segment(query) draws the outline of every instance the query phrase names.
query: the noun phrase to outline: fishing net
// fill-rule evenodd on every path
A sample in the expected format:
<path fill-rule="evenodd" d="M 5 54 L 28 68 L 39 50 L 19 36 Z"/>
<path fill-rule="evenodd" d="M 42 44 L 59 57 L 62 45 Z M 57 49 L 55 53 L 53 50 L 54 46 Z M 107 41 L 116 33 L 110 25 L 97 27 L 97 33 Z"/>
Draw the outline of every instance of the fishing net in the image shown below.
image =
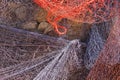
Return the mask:
<path fill-rule="evenodd" d="M 48 14 L 47 18 L 48 22 L 52 24 L 58 34 L 65 34 L 67 30 L 65 27 L 58 25 L 57 26 L 57 22 L 63 18 L 66 18 L 77 22 L 90 23 L 97 23 L 110 20 L 114 15 L 116 12 L 115 7 L 114 9 L 116 1 L 117 0 L 34 0 L 34 2 L 48 11 Z"/>
<path fill-rule="evenodd" d="M 59 38 L 55 38 L 40 34 L 23 30 L 12 28 L 12 26 L 0 25 L 0 80 L 85 80 L 88 72 L 83 69 L 84 65 L 83 56 L 84 56 L 84 52 L 86 45 L 82 43 L 78 40 L 69 41 L 64 39 Z M 114 7 L 114 1 L 112 0 L 106 0 L 104 3 L 106 4 L 100 4 L 105 0 L 76 0 L 76 1 L 70 0 L 66 1 L 54 0 L 40 0 L 39 4 L 43 5 L 44 3 L 46 10 L 50 11 L 50 13 L 48 13 L 48 19 L 51 23 L 51 24 L 59 26 L 57 23 L 61 18 L 67 18 L 80 22 L 94 23 L 98 23 L 102 21 L 106 21 L 112 18 L 114 15 L 115 8 Z M 120 57 L 119 52 L 120 54 L 119 35 L 120 37 L 119 28 L 119 20 L 113 20 L 116 22 L 113 29 L 112 29 L 106 44 L 105 47 L 98 57 L 98 59 L 93 67 L 93 68 L 88 76 L 88 80 L 108 80 L 112 79 L 114 80 L 118 79 L 119 80 L 119 61 Z M 1 12 L 4 7 L 5 10 L 6 3 L 5 1 L 17 1 L 17 0 L 1 0 L 2 3 L 5 3 L 1 8 Z M 49 6 L 48 2 L 49 2 L 54 5 L 50 8 L 46 8 L 48 6 Z M 93 9 L 93 13 L 91 13 L 87 14 L 86 10 L 90 11 L 88 9 L 92 10 Z M 101 16 L 106 19 L 102 19 L 98 17 L 95 17 L 96 14 Z M 81 16 L 81 18 L 75 16 L 78 14 L 84 15 L 86 16 Z M 73 5 L 73 3 L 76 4 L 77 1 L 82 3 L 78 4 L 79 5 Z M 61 5 L 57 5 L 60 7 L 60 11 L 56 5 L 62 3 Z M 17 5 L 18 3 L 23 1 L 24 0 L 19 0 L 18 1 Z M 89 15 L 87 20 L 85 19 L 87 15 Z M 90 4 L 83 5 L 85 2 Z M 87 8 L 86 9 L 81 7 L 80 6 L 80 5 Z M 102 15 L 102 14 L 106 14 L 106 17 Z M 64 33 L 64 31 L 61 33 L 60 31 L 60 35 Z M 76 79 L 76 75 L 80 76 Z M 91 7 L 93 7 L 89 9 L 88 5 Z M 81 8 L 81 11 L 77 10 Z M 100 34 L 96 34 L 97 37 Z M 68 6 L 66 3 L 69 2 Z M 100 10 L 101 11 L 99 14 L 99 8 Z M 99 7 L 94 6 L 99 5 Z M 60 28 L 64 28 L 60 26 Z M 62 7 L 63 9 L 61 12 Z M 64 10 L 65 7 L 66 11 Z M 114 18 L 117 19 L 117 17 Z M 43 2 L 46 1 L 45 3 Z M 110 3 L 112 4 L 107 4 Z M 58 13 L 60 14 L 55 14 Z M 102 39 L 101 37 L 100 40 Z"/>
<path fill-rule="evenodd" d="M 88 80 L 94 79 L 101 80 L 101 79 L 104 80 L 119 80 L 120 78 L 120 45 L 119 41 L 120 35 L 119 37 L 120 33 L 119 30 L 120 28 L 119 19 L 115 24 L 112 31 L 111 32 L 106 44 L 104 48 L 98 58 L 95 64 L 95 65 L 91 71 L 87 79 Z"/>
<path fill-rule="evenodd" d="M 119 32 L 120 28 L 120 21 L 119 23 L 120 19 L 120 12 L 119 14 L 120 8 L 120 4 L 118 7 L 118 12 L 116 13 L 117 15 L 115 19 L 113 28 L 112 28 L 109 36 L 106 42 L 105 46 L 101 52 L 101 53 L 98 58 L 96 62 L 95 61 L 95 65 L 92 69 L 89 75 L 88 76 L 87 80 L 95 80 L 93 79 L 98 80 L 102 80 L 100 79 L 105 80 L 120 80 L 120 42 L 119 44 L 120 40 L 120 30 Z"/>
<path fill-rule="evenodd" d="M 84 63 L 86 67 L 86 68 L 90 70 L 94 65 L 96 61 L 96 60 L 99 56 L 100 53 L 104 46 L 104 44 L 105 44 L 110 32 L 112 27 L 113 27 L 113 21 L 110 20 L 110 21 L 97 24 L 93 24 L 91 28 L 90 37 L 87 43 L 87 46 L 86 51 L 84 57 Z"/>
<path fill-rule="evenodd" d="M 75 74 L 79 72 L 83 65 L 83 61 L 82 58 L 83 54 L 82 47 L 82 43 L 79 42 L 79 40 L 70 41 L 63 39 L 59 38 L 55 38 L 40 34 L 35 33 L 33 32 L 29 32 L 27 31 L 14 28 L 13 27 L 17 25 L 15 24 L 22 24 L 22 22 L 29 21 L 32 16 L 31 13 L 27 12 L 29 13 L 27 17 L 24 18 L 26 19 L 19 19 L 19 18 L 15 16 L 14 12 L 20 7 L 23 6 L 27 7 L 28 10 L 32 10 L 34 8 L 32 2 L 32 0 L 0 0 L 0 80 L 34 80 L 32 79 L 39 80 L 44 80 L 40 78 L 49 79 L 50 79 L 49 76 L 51 76 L 51 80 L 54 78 L 55 79 L 68 79 Z M 46 78 L 44 74 L 41 76 L 41 72 L 44 72 L 44 70 L 47 75 Z M 47 66 L 51 71 L 46 70 Z M 11 8 L 10 4 L 14 4 L 13 5 Z M 12 25 L 14 26 L 9 26 Z M 59 72 L 54 72 L 57 71 Z M 83 73 L 82 71 L 81 74 Z"/>
<path fill-rule="evenodd" d="M 73 74 L 77 72 L 81 69 L 83 65 L 83 61 L 82 58 L 85 45 L 85 44 L 79 42 L 79 40 L 77 40 L 69 41 L 64 39 L 58 38 L 54 38 L 47 36 L 39 34 L 26 31 L 8 27 L 9 26 L 1 25 L 0 26 L 0 34 L 4 34 L 0 36 L 0 78 L 2 80 L 43 80 L 66 80 L 70 78 Z"/>
<path fill-rule="evenodd" d="M 33 16 L 35 9 L 34 10 L 35 6 L 34 7 L 33 2 L 30 0 L 0 0 L 0 24 L 4 24 L 8 25 L 15 26 L 19 27 L 20 26 L 24 23 L 27 22 L 32 21 L 34 16 Z M 22 14 L 19 14 L 20 13 Z"/>

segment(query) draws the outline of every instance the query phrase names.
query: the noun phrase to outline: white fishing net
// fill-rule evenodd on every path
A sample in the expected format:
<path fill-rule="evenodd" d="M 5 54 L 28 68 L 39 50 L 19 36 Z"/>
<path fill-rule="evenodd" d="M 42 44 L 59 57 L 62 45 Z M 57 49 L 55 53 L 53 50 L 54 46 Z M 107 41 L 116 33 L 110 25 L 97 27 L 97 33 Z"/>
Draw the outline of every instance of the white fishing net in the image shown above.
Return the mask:
<path fill-rule="evenodd" d="M 0 55 L 1 59 L 0 66 L 0 79 L 3 80 L 19 80 L 17 79 L 23 80 L 23 78 L 28 80 L 34 79 L 35 80 L 67 80 L 75 73 L 79 71 L 79 69 L 82 69 L 83 65 L 83 60 L 82 58 L 84 51 L 85 44 L 79 42 L 79 40 L 68 41 L 63 39 L 58 38 L 54 38 L 39 34 L 28 32 L 26 31 L 13 28 L 10 28 L 3 25 L 1 25 L 0 28 L 0 34 L 5 34 L 0 36 Z M 30 77 L 27 79 L 26 75 Z"/>

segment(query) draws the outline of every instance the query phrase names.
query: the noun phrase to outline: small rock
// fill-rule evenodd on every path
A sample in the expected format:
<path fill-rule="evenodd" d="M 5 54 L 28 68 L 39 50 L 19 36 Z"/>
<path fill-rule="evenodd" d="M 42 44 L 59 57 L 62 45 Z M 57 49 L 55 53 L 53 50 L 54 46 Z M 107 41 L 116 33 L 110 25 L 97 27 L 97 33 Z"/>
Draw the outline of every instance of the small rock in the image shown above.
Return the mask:
<path fill-rule="evenodd" d="M 24 6 L 20 6 L 22 7 L 18 7 L 15 11 L 15 13 L 18 19 L 19 18 L 21 20 L 25 19 L 27 15 L 27 8 Z"/>
<path fill-rule="evenodd" d="M 46 22 L 41 22 L 38 27 L 38 30 L 43 32 L 45 34 L 53 30 L 52 26 L 48 23 Z"/>
<path fill-rule="evenodd" d="M 46 22 L 41 22 L 38 27 L 38 30 L 42 31 L 46 29 L 47 28 L 49 24 Z"/>
<path fill-rule="evenodd" d="M 35 29 L 37 25 L 37 22 L 33 21 L 34 22 L 27 22 L 23 24 L 23 29 Z"/>
<path fill-rule="evenodd" d="M 20 4 L 17 4 L 13 2 L 8 2 L 8 7 L 13 9 L 14 7 L 14 9 L 20 6 Z"/>

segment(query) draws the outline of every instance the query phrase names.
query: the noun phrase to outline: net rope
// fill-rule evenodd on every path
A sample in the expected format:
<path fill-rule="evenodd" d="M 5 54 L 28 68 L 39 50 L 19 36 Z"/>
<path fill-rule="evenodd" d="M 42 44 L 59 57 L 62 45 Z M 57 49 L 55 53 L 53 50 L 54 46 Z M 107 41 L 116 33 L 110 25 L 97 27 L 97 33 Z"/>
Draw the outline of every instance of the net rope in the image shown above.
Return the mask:
<path fill-rule="evenodd" d="M 81 55 L 82 51 L 81 50 L 81 45 L 78 40 L 73 40 L 75 41 L 71 41 L 68 43 L 63 47 L 62 44 L 66 41 L 58 41 L 59 43 L 59 45 L 55 46 L 55 52 L 50 52 L 51 54 L 48 53 L 48 55 L 45 55 L 41 57 L 36 58 L 33 60 L 29 59 L 23 63 L 18 63 L 15 65 L 0 69 L 0 78 L 1 80 L 3 79 L 16 80 L 20 78 L 21 78 L 20 74 L 24 76 L 26 75 L 22 74 L 30 70 L 33 72 L 34 71 L 35 71 L 33 77 L 34 78 L 30 78 L 27 80 L 31 79 L 38 80 L 68 80 L 71 75 L 70 76 L 71 71 L 78 71 L 79 68 L 81 68 L 81 58 L 78 57 L 78 53 L 79 54 Z M 47 39 L 46 41 L 46 37 L 42 37 L 43 36 L 41 35 L 38 35 L 41 36 L 41 37 L 39 37 L 35 35 L 29 35 L 34 33 L 29 32 L 31 33 L 24 34 L 22 34 L 26 32 L 19 31 L 12 28 L 12 29 L 7 28 L 9 27 L 3 28 L 1 28 L 2 26 L 0 25 L 1 31 L 0 31 L 2 35 L 0 35 L 1 37 L 0 42 L 4 43 L 5 44 L 9 43 L 9 47 L 8 45 L 1 45 L 0 49 L 2 49 L 0 53 L 3 54 L 2 50 L 3 52 L 4 50 L 4 55 L 8 54 L 13 56 L 14 57 L 16 56 L 12 54 L 16 54 L 20 56 L 17 52 L 13 50 L 17 50 L 16 49 L 20 51 L 20 53 L 27 53 L 25 54 L 31 53 L 31 54 L 35 51 L 28 51 L 32 48 L 34 49 L 34 47 L 38 45 L 41 45 L 41 47 L 37 53 L 45 53 L 43 49 L 43 44 L 45 46 L 49 44 L 51 49 L 54 50 L 52 46 L 52 45 L 56 45 L 56 39 L 52 38 L 53 39 L 47 37 Z M 107 42 L 111 43 L 109 44 L 111 45 L 106 46 L 104 50 L 105 50 L 109 51 L 106 52 L 103 51 L 102 55 L 100 55 L 98 63 L 96 63 L 98 69 L 94 73 L 94 68 L 88 77 L 90 80 L 89 76 L 92 77 L 96 76 L 96 72 L 100 71 L 104 68 L 102 67 L 99 68 L 101 61 L 106 63 L 105 65 L 109 63 L 114 65 L 114 62 L 119 63 L 119 53 L 120 51 L 116 51 L 116 49 L 120 50 L 119 47 L 119 34 L 120 36 L 119 30 L 119 26 L 120 24 L 118 24 L 120 20 L 120 19 L 118 19 L 115 24 L 113 29 L 111 30 L 113 35 L 113 32 L 115 36 L 112 40 L 110 37 L 112 37 L 111 33 Z M 64 14 L 63 16 L 58 16 L 58 14 L 54 13 L 53 13 L 54 11 L 53 12 L 49 13 L 48 18 L 51 22 L 51 18 L 53 20 L 52 24 L 53 23 L 55 19 L 56 21 L 55 23 L 58 27 L 57 23 L 61 18 L 64 18 Z M 110 5 L 114 5 L 112 4 L 108 4 L 110 8 L 111 9 L 107 10 L 111 12 L 111 17 L 109 13 L 109 18 L 105 18 L 104 22 L 105 21 L 112 18 L 114 15 L 111 10 L 115 10 L 116 9 L 112 6 L 110 6 Z M 23 44 L 22 48 L 21 50 L 21 46 L 16 48 L 16 46 L 11 46 L 15 43 L 19 43 L 19 42 Z M 52 4 L 57 5 L 56 3 L 52 2 L 52 1 L 56 1 L 59 5 L 60 0 L 50 0 Z M 1 60 L 1 62 L 4 60 L 9 61 L 9 56 L 5 59 Z M 56 19 L 50 17 L 52 14 L 56 14 L 54 15 Z M 106 58 L 110 56 L 110 55 L 114 55 L 113 58 L 108 59 L 110 58 Z M 30 46 L 25 47 L 25 45 L 24 44 L 27 44 L 32 45 L 32 46 Z M 57 47 L 61 47 L 61 45 L 63 49 L 60 49 L 62 48 L 56 50 Z M 109 53 L 113 48 L 114 49 L 113 52 L 115 53 Z M 37 40 L 36 43 L 33 44 L 33 40 L 34 41 Z M 111 41 L 117 43 L 113 45 Z M 93 23 L 96 23 L 98 21 L 93 21 Z M 106 75 L 101 72 L 98 72 L 104 75 Z M 111 2 L 113 0 L 106 0 Z M 49 8 L 45 10 L 50 10 L 50 8 Z M 90 0 L 85 0 L 87 1 L 89 2 Z M 93 18 L 91 18 L 95 20 L 97 19 Z M 107 48 L 110 46 L 109 50 Z M 13 60 L 16 61 L 16 58 Z M 74 16 L 72 16 L 73 18 L 74 20 Z M 6 58 L 2 56 L 2 58 Z M 117 56 L 117 60 L 115 56 Z M 101 75 L 99 74 L 97 75 L 99 76 Z M 100 0 L 103 1 L 105 1 L 104 0 Z M 60 11 L 61 13 L 62 13 L 62 11 Z M 119 10 L 118 14 L 120 12 Z M 34 45 L 36 45 L 33 47 L 32 47 Z M 32 69 L 35 68 L 37 69 L 33 69 L 35 70 Z M 1 0 L 4 1 L 6 0 Z M 68 8 L 67 10 L 69 11 Z M 86 21 L 81 21 L 84 22 Z M 93 79 L 95 78 L 90 78 Z M 70 1 L 72 0 L 68 0 Z M 77 0 L 79 1 L 81 0 Z M 108 3 L 104 3 L 106 4 Z M 65 6 L 67 6 L 66 4 Z M 24 50 L 24 46 L 25 48 Z M 35 50 L 37 50 L 36 48 Z M 24 58 L 26 58 L 25 56 Z M 111 62 L 112 60 L 113 62 Z M 37 68 L 35 67 L 39 67 Z M 21 80 L 23 80 L 22 78 Z M 46 50 L 46 47 L 45 48 Z M 59 50 L 61 51 L 58 51 Z"/>
<path fill-rule="evenodd" d="M 58 34 L 65 34 L 67 30 L 64 26 L 57 25 L 57 24 L 62 18 L 66 18 L 77 22 L 88 23 L 98 23 L 104 21 L 106 21 L 112 18 L 113 17 L 115 12 L 116 12 L 115 7 L 116 0 L 34 0 L 34 2 L 48 11 L 48 14 L 47 19 L 50 24 L 52 24 L 55 30 Z"/>

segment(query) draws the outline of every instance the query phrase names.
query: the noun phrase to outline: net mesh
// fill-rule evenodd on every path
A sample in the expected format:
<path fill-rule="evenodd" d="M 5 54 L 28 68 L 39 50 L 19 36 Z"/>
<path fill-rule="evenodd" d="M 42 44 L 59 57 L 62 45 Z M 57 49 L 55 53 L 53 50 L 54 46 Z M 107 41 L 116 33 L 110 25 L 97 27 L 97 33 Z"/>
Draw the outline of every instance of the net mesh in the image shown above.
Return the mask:
<path fill-rule="evenodd" d="M 109 37 L 108 38 L 107 42 L 104 48 L 98 58 L 95 64 L 95 65 L 92 70 L 91 70 L 89 75 L 88 76 L 87 80 L 91 80 L 95 79 L 99 80 L 103 79 L 101 80 L 120 80 L 120 74 L 119 76 L 120 72 L 120 45 L 119 40 L 120 36 L 119 36 L 120 34 L 119 29 L 120 29 L 119 25 L 120 27 L 119 19 L 120 21 L 120 17 L 115 23 L 115 24 L 111 32 Z"/>
<path fill-rule="evenodd" d="M 82 44 L 77 40 L 69 41 L 62 39 L 54 38 L 43 35 L 25 31 L 13 28 L 9 28 L 8 26 L 0 25 L 0 34 L 0 69 L 0 79 L 3 80 L 53 80 L 70 80 L 69 77 L 71 77 L 71 73 L 77 72 L 82 66 L 83 65 L 81 56 L 83 56 L 84 52 L 82 52 L 81 47 L 82 49 Z M 111 34 L 110 34 L 105 47 L 102 52 L 94 67 L 88 77 L 88 80 L 95 80 L 93 79 L 99 80 L 108 78 L 108 80 L 110 80 L 112 76 L 114 80 L 119 80 L 119 64 L 120 54 L 119 56 L 120 50 L 120 43 L 119 38 L 120 34 L 119 29 L 119 25 L 120 18 L 117 20 L 113 20 L 116 22 L 113 29 L 111 30 Z M 58 23 L 56 22 L 65 16 L 61 17 L 59 17 L 58 14 L 54 13 L 54 9 L 53 8 L 53 12 L 49 13 L 48 18 L 49 20 L 53 19 L 53 23 L 55 18 L 55 21 L 56 20 L 55 24 Z M 52 1 L 50 2 L 55 5 L 57 4 L 53 2 L 57 2 L 58 5 L 61 1 L 59 0 L 45 0 L 49 2 Z M 113 8 L 113 4 L 107 4 L 110 6 L 110 10 L 116 10 Z M 106 20 L 113 17 L 114 16 L 111 11 L 110 11 L 112 15 L 108 18 L 104 18 Z M 2 10 L 3 7 L 5 9 L 6 3 L 6 2 L 5 1 L 4 7 L 2 5 L 1 10 Z M 53 13 L 56 18 L 50 17 Z M 110 3 L 114 3 L 113 2 L 112 0 L 107 0 L 105 1 L 110 1 Z M 93 21 L 95 18 L 92 18 L 91 17 L 93 23 L 98 21 Z M 60 13 L 59 15 L 62 15 L 62 11 L 58 12 Z M 0 1 L 4 3 L 5 0 Z M 52 10 L 49 8 L 47 8 L 47 10 Z M 86 80 L 84 79 L 77 79 L 80 80 Z M 87 1 L 89 2 L 91 0 L 85 0 Z M 77 6 L 72 6 L 77 8 L 78 4 Z M 77 80 L 73 78 L 72 80 Z M 80 0 L 84 3 L 84 1 Z M 70 3 L 70 5 L 72 4 L 74 3 Z M 73 19 L 75 18 L 73 15 Z M 107 3 L 103 4 L 106 5 Z M 7 1 L 11 1 L 9 0 L 7 0 Z M 63 1 L 65 3 L 63 4 L 67 3 Z M 68 6 L 67 5 L 63 5 L 66 6 Z M 107 15 L 110 16 L 110 15 L 111 14 Z M 103 1 L 105 0 L 100 0 Z M 116 75 L 115 77 L 113 76 Z"/>
<path fill-rule="evenodd" d="M 8 27 L 9 26 L 1 25 L 0 26 L 0 34 L 4 34 L 2 35 L 0 35 L 0 74 L 0 80 L 67 80 L 72 76 L 70 75 L 74 74 L 82 68 L 83 64 L 82 55 L 83 57 L 83 43 L 79 42 L 79 40 L 77 40 L 69 41 L 64 39 L 56 38 L 51 37 L 40 34 L 38 34 L 26 31 Z"/>
<path fill-rule="evenodd" d="M 98 23 L 104 21 L 106 21 L 110 19 L 114 16 L 114 14 L 116 11 L 114 7 L 115 7 L 116 0 L 34 0 L 38 5 L 42 7 L 48 11 L 48 17 L 47 15 L 48 22 L 52 24 L 58 34 L 65 34 L 67 29 L 65 27 L 58 25 L 57 26 L 57 22 L 63 18 L 67 18 L 74 21 L 78 22 L 89 23 Z"/>
<path fill-rule="evenodd" d="M 35 8 L 34 10 L 35 6 L 36 5 L 34 5 L 32 0 L 0 0 L 0 24 L 3 24 L 13 26 L 20 27 L 23 23 L 27 22 L 32 21 L 34 20 Z M 22 14 L 19 14 L 20 13 Z"/>

